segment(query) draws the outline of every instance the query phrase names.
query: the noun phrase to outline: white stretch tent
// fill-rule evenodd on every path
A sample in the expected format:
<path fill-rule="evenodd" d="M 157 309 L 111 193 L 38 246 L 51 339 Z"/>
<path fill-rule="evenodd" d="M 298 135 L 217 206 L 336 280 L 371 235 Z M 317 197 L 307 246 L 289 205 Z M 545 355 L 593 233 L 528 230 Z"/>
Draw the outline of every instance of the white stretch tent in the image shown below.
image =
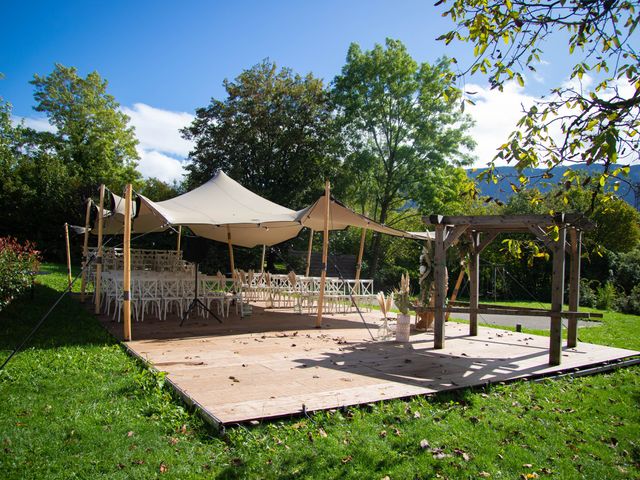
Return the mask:
<path fill-rule="evenodd" d="M 133 233 L 160 232 L 172 225 L 179 226 L 188 226 L 195 235 L 227 243 L 229 234 L 233 245 L 252 247 L 259 245 L 274 245 L 296 236 L 303 227 L 296 219 L 297 212 L 270 201 L 252 192 L 230 178 L 223 171 L 218 171 L 213 178 L 198 188 L 177 197 L 157 203 L 139 194 L 139 203 L 134 207 Z M 104 234 L 117 234 L 122 232 L 123 224 L 124 201 L 120 197 L 113 195 L 115 207 L 104 221 Z"/>
<path fill-rule="evenodd" d="M 250 191 L 229 177 L 223 171 L 218 171 L 213 178 L 198 188 L 172 199 L 156 202 L 138 194 L 139 202 L 132 203 L 133 221 L 132 233 L 162 232 L 171 226 L 188 226 L 196 235 L 222 242 L 245 247 L 253 247 L 259 245 L 274 245 L 297 236 L 304 226 L 319 232 L 323 228 L 326 203 L 324 194 L 311 206 L 299 211 L 295 211 L 270 201 Z M 407 238 L 422 239 L 419 235 L 385 226 L 355 212 L 331 197 L 329 217 L 329 230 L 342 230 L 351 226 Z M 120 197 L 112 193 L 112 210 L 105 213 L 103 234 L 118 234 L 123 232 L 124 208 L 126 202 Z"/>

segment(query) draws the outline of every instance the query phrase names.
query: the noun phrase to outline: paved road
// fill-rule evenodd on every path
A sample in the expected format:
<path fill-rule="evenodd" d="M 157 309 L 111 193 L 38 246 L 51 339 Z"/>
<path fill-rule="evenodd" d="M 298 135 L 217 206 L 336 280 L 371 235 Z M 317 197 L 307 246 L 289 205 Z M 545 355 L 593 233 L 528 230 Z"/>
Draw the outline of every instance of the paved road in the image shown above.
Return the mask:
<path fill-rule="evenodd" d="M 521 324 L 523 328 L 527 328 L 541 330 L 549 330 L 550 326 L 550 318 L 547 316 L 528 316 L 506 315 L 484 314 L 479 314 L 478 319 L 480 324 L 485 323 L 491 325 L 515 327 L 516 324 Z M 601 325 L 600 322 L 578 320 L 578 327 L 588 327 Z M 470 319 L 468 314 L 456 313 L 451 313 L 451 319 L 456 318 L 466 320 Z M 563 326 L 567 327 L 567 320 L 563 318 Z"/>

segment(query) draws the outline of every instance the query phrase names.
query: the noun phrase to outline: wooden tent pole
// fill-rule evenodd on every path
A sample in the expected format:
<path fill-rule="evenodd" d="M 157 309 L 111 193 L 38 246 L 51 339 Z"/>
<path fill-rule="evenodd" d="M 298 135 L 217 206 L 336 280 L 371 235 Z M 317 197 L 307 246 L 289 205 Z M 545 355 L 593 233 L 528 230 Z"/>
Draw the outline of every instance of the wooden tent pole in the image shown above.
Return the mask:
<path fill-rule="evenodd" d="M 103 222 L 104 208 L 105 186 L 103 183 L 100 187 L 100 194 L 98 218 L 98 232 L 97 249 L 96 266 L 95 289 L 95 313 L 100 314 L 101 296 L 101 285 L 102 263 L 103 251 L 102 247 L 103 239 Z"/>
<path fill-rule="evenodd" d="M 264 268 L 266 249 L 266 245 L 263 245 L 262 251 L 261 262 L 261 274 L 264 273 Z"/>
<path fill-rule="evenodd" d="M 182 227 L 181 224 L 178 228 L 178 233 L 177 231 L 178 236 L 177 237 L 177 241 L 176 252 L 180 252 L 181 248 L 181 239 L 182 231 Z"/>
<path fill-rule="evenodd" d="M 88 198 L 86 203 L 87 203 L 85 219 L 84 244 L 83 242 L 83 255 L 81 285 L 81 302 L 85 302 L 86 283 L 87 277 L 87 273 L 86 269 L 88 261 L 88 243 L 90 227 L 90 215 L 92 202 L 90 198 Z"/>
<path fill-rule="evenodd" d="M 330 184 L 328 179 L 325 184 L 325 215 L 324 220 L 323 241 L 322 260 L 321 275 L 317 315 L 315 327 L 319 328 L 321 327 L 322 319 L 324 295 L 326 280 L 327 267 L 328 247 L 330 199 Z"/>
<path fill-rule="evenodd" d="M 310 267 L 312 251 L 313 238 L 314 234 L 314 230 L 310 228 L 310 234 L 308 244 L 307 263 L 305 276 L 309 278 L 310 272 Z"/>
<path fill-rule="evenodd" d="M 229 257 L 231 271 L 232 279 L 235 279 L 235 274 L 234 255 L 233 248 L 231 240 L 231 234 L 230 227 L 231 226 L 227 225 L 227 237 L 228 241 Z"/>
<path fill-rule="evenodd" d="M 124 236 L 123 241 L 123 321 L 123 329 L 124 327 L 123 337 L 125 341 L 131 341 L 131 281 L 131 251 L 130 247 L 131 233 L 131 215 L 132 185 L 127 183 L 125 190 Z"/>
<path fill-rule="evenodd" d="M 434 349 L 442 349 L 445 345 L 445 318 L 446 284 L 446 259 L 445 236 L 445 225 L 441 224 L 435 225 L 435 240 L 434 271 L 435 293 L 435 307 L 434 330 Z"/>
<path fill-rule="evenodd" d="M 65 233 L 66 255 L 67 266 L 68 282 L 68 286 L 71 287 L 72 281 L 71 262 L 70 249 L 70 245 L 69 230 L 68 223 L 65 223 L 64 226 Z"/>
<path fill-rule="evenodd" d="M 360 281 L 362 263 L 364 248 L 367 229 L 362 227 L 361 236 L 359 250 L 356 267 L 355 279 L 355 283 L 356 293 L 359 294 L 360 292 L 359 279 Z"/>

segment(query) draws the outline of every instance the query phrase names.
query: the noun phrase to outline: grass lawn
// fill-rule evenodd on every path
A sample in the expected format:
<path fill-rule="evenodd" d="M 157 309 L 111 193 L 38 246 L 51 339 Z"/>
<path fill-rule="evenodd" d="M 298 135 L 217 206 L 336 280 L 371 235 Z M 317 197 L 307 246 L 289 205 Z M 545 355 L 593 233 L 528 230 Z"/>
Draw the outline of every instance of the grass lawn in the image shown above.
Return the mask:
<path fill-rule="evenodd" d="M 236 427 L 219 436 L 164 389 L 162 375 L 153 374 L 127 354 L 74 299 L 65 299 L 25 350 L 0 373 L 0 478 L 263 478 L 352 478 L 356 479 L 457 478 L 592 478 L 640 478 L 640 368 L 635 367 L 597 376 L 495 386 L 483 391 L 471 391 L 383 403 L 248 428 Z M 0 314 L 0 354 L 2 361 L 16 343 L 25 336 L 65 286 L 64 268 L 48 265 L 51 275 L 41 276 L 33 298 L 21 298 Z M 583 341 L 639 349 L 640 317 L 607 313 L 602 326 L 579 331 Z"/>

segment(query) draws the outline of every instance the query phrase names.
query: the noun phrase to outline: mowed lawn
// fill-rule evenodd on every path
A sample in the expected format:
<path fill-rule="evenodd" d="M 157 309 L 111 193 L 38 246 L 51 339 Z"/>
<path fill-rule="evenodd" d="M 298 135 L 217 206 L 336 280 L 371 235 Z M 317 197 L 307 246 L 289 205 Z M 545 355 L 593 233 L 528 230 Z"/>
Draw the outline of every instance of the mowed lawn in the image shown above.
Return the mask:
<path fill-rule="evenodd" d="M 633 367 L 595 376 L 495 386 L 488 389 L 389 402 L 245 428 L 231 428 L 220 436 L 164 389 L 162 377 L 128 356 L 76 300 L 67 298 L 60 305 L 24 351 L 17 355 L 0 375 L 0 479 L 44 478 L 352 478 L 356 479 L 467 478 L 555 478 L 624 479 L 640 477 L 640 367 Z M 27 295 L 0 313 L 0 353 L 2 361 L 40 318 L 65 287 L 66 278 L 62 267 L 47 265 L 50 275 L 41 276 L 33 298 Z M 606 313 L 602 326 L 580 330 L 581 340 L 640 350 L 640 317 Z"/>

